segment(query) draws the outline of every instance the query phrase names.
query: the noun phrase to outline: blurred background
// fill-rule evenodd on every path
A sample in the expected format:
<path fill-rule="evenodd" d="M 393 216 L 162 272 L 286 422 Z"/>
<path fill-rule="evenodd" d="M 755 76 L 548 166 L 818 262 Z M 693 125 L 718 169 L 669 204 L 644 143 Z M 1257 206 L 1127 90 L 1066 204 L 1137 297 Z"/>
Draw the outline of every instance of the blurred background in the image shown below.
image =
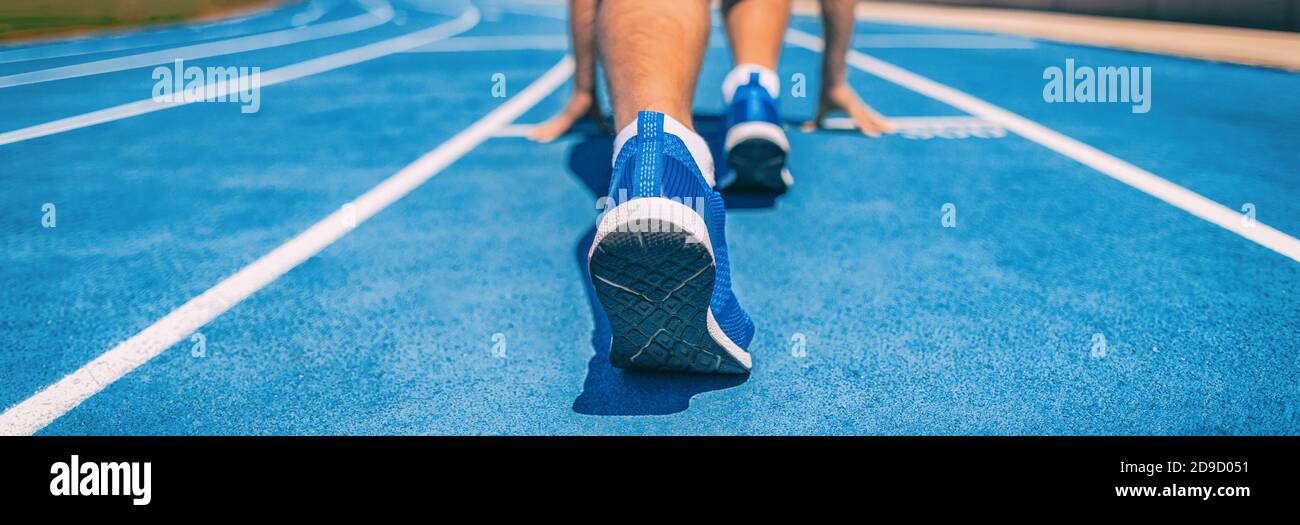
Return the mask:
<path fill-rule="evenodd" d="M 1300 0 L 885 0 L 889 3 L 905 3 L 992 7 L 1037 10 L 1119 17 L 1294 31 L 1300 30 Z"/>
<path fill-rule="evenodd" d="M 4 0 L 0 5 L 0 42 L 21 41 L 122 27 L 165 24 L 183 20 L 225 17 L 294 2 L 296 0 Z M 862 2 L 888 4 L 929 4 L 951 6 L 986 7 L 1071 13 L 1138 19 L 1170 21 L 1288 31 L 1300 31 L 1300 0 L 886 0 L 882 2 Z"/>
<path fill-rule="evenodd" d="M 294 2 L 291 0 L 3 0 L 0 4 L 0 41 L 19 41 L 123 27 L 165 24 L 177 21 L 235 16 L 243 12 Z"/>

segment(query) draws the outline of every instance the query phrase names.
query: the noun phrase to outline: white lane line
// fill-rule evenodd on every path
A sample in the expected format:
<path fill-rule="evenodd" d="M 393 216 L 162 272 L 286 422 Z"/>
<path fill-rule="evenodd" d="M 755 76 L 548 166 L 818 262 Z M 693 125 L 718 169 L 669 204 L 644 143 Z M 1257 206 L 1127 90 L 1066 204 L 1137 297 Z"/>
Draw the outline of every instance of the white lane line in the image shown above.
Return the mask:
<path fill-rule="evenodd" d="M 468 37 L 458 37 L 438 42 L 412 49 L 407 53 L 471 52 L 476 51 L 546 50 L 566 51 L 569 47 L 569 39 L 567 35 L 558 34 L 554 35 L 519 35 Z"/>
<path fill-rule="evenodd" d="M 1036 43 L 1029 39 L 995 35 L 957 34 L 874 34 L 856 36 L 851 43 L 853 48 L 904 49 L 1029 49 L 1037 47 Z"/>
<path fill-rule="evenodd" d="M 32 435 L 85 400 L 158 355 L 193 332 L 338 240 L 358 225 L 411 192 L 489 138 L 498 129 L 512 122 L 562 85 L 574 72 L 572 56 L 566 56 L 532 84 L 473 124 L 351 202 L 346 204 L 293 238 L 184 304 L 134 336 L 119 344 L 67 376 L 0 414 L 0 435 Z"/>
<path fill-rule="evenodd" d="M 946 116 L 910 117 L 888 116 L 888 120 L 897 128 L 904 129 L 940 128 L 954 128 L 995 125 L 990 122 L 979 117 L 969 116 Z M 856 125 L 850 117 L 829 117 L 822 120 L 822 128 L 836 130 L 856 130 Z"/>
<path fill-rule="evenodd" d="M 139 28 L 124 31 L 120 33 L 94 33 L 42 43 L 33 43 L 11 49 L 0 49 L 0 63 L 8 63 L 50 59 L 127 50 L 145 47 L 176 44 L 190 41 L 246 35 L 256 31 L 240 27 L 232 27 L 275 14 L 288 8 L 284 5 L 236 18 L 221 20 L 204 24 L 179 24 L 171 27 Z M 207 31 L 213 27 L 220 30 Z M 310 5 L 314 5 L 321 0 L 316 0 Z"/>
<path fill-rule="evenodd" d="M 853 67 L 913 91 L 937 100 L 998 125 L 1028 140 L 1035 142 L 1165 202 L 1294 260 L 1300 263 L 1300 240 L 1257 221 L 1245 221 L 1242 214 L 1176 184 L 1072 138 L 968 94 L 899 67 L 854 50 L 848 50 L 847 62 Z M 790 28 L 785 40 L 793 45 L 817 52 L 822 51 L 822 38 Z"/>
<path fill-rule="evenodd" d="M 889 121 L 899 130 L 900 134 L 908 138 L 965 138 L 969 136 L 981 138 L 998 138 L 1005 135 L 1005 130 L 999 126 L 978 117 L 966 116 L 920 117 L 906 117 L 890 116 Z M 525 138 L 538 124 L 536 123 L 517 123 L 502 127 L 493 134 L 493 138 Z M 823 129 L 844 131 L 856 129 L 856 124 L 849 117 L 833 117 L 822 120 Z"/>
<path fill-rule="evenodd" d="M 527 136 L 538 124 L 532 124 L 518 123 L 500 127 L 493 133 L 493 137 L 500 138 L 521 138 Z"/>
<path fill-rule="evenodd" d="M 455 19 L 421 30 L 378 42 L 271 70 L 261 74 L 261 85 L 264 87 L 313 75 L 398 53 L 464 32 L 476 26 L 480 20 L 479 11 L 471 5 L 462 15 Z M 136 116 L 156 111 L 178 107 L 191 103 L 178 96 L 172 102 L 159 102 L 149 98 L 11 131 L 0 133 L 0 146 Z M 214 85 L 211 92 L 205 91 L 206 98 L 219 98 L 237 90 L 237 82 L 230 85 L 224 80 Z"/>
<path fill-rule="evenodd" d="M 176 60 L 187 60 L 252 51 L 310 41 L 353 33 L 385 24 L 392 19 L 394 12 L 391 6 L 386 4 L 370 7 L 367 13 L 344 19 L 314 25 L 240 37 L 224 40 L 161 50 L 9 75 L 0 77 L 0 88 L 5 88 L 107 73 L 172 62 Z"/>
<path fill-rule="evenodd" d="M 1006 130 L 999 125 L 974 116 L 949 116 L 947 117 L 888 117 L 890 122 L 898 131 L 899 136 L 910 139 L 924 140 L 933 138 L 950 139 L 981 138 L 1001 138 L 1006 136 Z M 822 128 L 833 130 L 857 130 L 856 123 L 849 117 L 833 117 L 822 120 Z"/>

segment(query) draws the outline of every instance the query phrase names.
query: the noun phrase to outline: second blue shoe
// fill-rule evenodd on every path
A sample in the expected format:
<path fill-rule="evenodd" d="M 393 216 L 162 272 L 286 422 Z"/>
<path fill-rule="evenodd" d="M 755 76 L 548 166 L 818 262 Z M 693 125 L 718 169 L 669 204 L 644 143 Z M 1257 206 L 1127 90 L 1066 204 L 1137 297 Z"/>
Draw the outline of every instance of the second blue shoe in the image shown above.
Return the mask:
<path fill-rule="evenodd" d="M 786 168 L 789 146 L 778 108 L 777 99 L 771 94 L 777 90 L 775 73 L 755 66 L 740 66 L 729 75 L 728 81 L 724 83 L 724 97 L 729 98 L 725 116 L 725 148 L 729 170 L 719 180 L 718 189 L 742 193 L 758 193 L 783 194 L 794 182 Z"/>

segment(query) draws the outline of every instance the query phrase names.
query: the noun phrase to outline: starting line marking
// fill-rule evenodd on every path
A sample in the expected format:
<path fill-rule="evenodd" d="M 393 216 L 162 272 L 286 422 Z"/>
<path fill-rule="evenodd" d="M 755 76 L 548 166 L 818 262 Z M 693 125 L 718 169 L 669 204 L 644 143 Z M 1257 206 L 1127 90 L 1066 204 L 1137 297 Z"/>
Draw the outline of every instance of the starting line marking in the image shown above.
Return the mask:
<path fill-rule="evenodd" d="M 948 117 L 888 117 L 888 121 L 895 125 L 901 137 L 914 140 L 983 138 L 983 139 L 1002 138 L 1008 133 L 1005 128 L 995 123 L 979 117 L 969 116 Z M 856 126 L 851 118 L 843 117 L 825 118 L 821 123 L 825 129 L 836 130 L 855 130 Z"/>
<path fill-rule="evenodd" d="M 969 116 L 947 117 L 889 117 L 889 121 L 895 125 L 901 137 L 909 139 L 920 140 L 933 139 L 1000 138 L 1005 137 L 1007 133 L 1005 128 L 981 118 Z M 533 123 L 519 123 L 502 127 L 493 134 L 493 138 L 524 138 L 539 124 Z M 852 120 L 845 116 L 823 119 L 823 129 L 846 131 L 857 129 Z"/>

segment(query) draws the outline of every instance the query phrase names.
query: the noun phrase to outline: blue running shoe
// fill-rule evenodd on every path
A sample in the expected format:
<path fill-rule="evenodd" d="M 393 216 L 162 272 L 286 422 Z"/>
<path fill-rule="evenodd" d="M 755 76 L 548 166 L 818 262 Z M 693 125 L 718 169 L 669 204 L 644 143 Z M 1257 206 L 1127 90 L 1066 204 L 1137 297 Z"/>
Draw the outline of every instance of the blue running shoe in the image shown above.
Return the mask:
<path fill-rule="evenodd" d="M 615 367 L 702 373 L 748 373 L 753 363 L 746 349 L 754 336 L 754 324 L 741 308 L 731 289 L 724 228 L 725 210 L 721 196 L 711 188 L 713 167 L 707 145 L 700 137 L 663 113 L 645 111 L 617 137 L 609 200 L 599 221 L 589 255 L 589 272 L 597 297 L 609 320 L 612 333 L 610 360 Z"/>
<path fill-rule="evenodd" d="M 769 89 L 764 86 L 759 71 L 741 66 L 730 75 L 728 85 L 723 89 L 731 92 L 725 115 L 726 132 L 725 145 L 729 170 L 719 181 L 718 188 L 736 192 L 784 194 L 794 181 L 786 168 L 789 144 L 784 131 L 776 100 Z M 741 83 L 734 79 L 737 73 L 743 75 L 747 72 L 747 78 Z M 775 83 L 775 73 L 763 71 L 774 78 L 769 81 Z"/>

